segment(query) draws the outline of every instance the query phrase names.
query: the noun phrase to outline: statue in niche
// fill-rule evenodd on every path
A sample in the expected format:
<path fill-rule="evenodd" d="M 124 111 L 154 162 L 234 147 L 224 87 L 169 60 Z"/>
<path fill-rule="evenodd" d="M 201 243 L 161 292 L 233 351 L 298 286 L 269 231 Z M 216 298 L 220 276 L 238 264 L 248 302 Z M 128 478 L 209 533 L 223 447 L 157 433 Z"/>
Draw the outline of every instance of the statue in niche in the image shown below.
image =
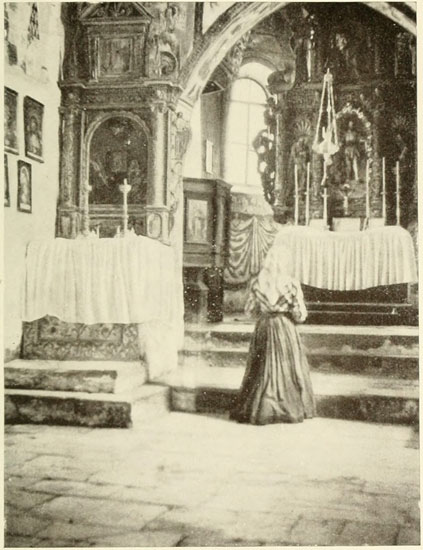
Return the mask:
<path fill-rule="evenodd" d="M 174 153 L 175 157 L 181 159 L 184 155 L 187 150 L 192 134 L 191 129 L 188 122 L 183 119 L 183 113 L 178 111 L 176 118 L 174 121 L 175 130 Z"/>
<path fill-rule="evenodd" d="M 313 79 L 316 69 L 316 37 L 317 25 L 315 16 L 302 6 L 301 9 L 295 8 L 290 18 L 290 26 L 295 30 L 292 34 L 290 42 L 291 51 L 294 53 L 296 61 L 295 74 L 295 79 L 298 83 L 310 81 Z"/>
<path fill-rule="evenodd" d="M 297 166 L 298 187 L 300 191 L 304 191 L 306 187 L 307 169 L 307 165 L 311 159 L 310 147 L 308 143 L 308 135 L 300 135 L 296 142 L 291 146 L 290 159 L 292 175 L 292 181 L 294 181 L 295 166 Z"/>
<path fill-rule="evenodd" d="M 336 29 L 332 36 L 329 55 L 329 58 L 326 63 L 326 66 L 331 68 L 338 80 L 344 81 L 350 78 L 354 80 L 359 80 L 361 76 L 360 71 L 358 51 L 357 39 L 353 40 L 349 34 L 342 29 Z"/>
<path fill-rule="evenodd" d="M 349 199 L 358 200 L 364 200 L 366 195 L 366 166 L 367 158 L 371 159 L 372 143 L 372 134 L 371 125 L 361 110 L 347 103 L 337 117 L 337 124 L 340 148 L 333 158 L 333 163 L 330 169 L 330 175 L 333 186 L 333 198 L 337 201 L 343 201 L 343 215 L 348 216 L 349 212 L 348 206 Z M 375 183 L 375 178 L 370 177 L 370 187 Z"/>
<path fill-rule="evenodd" d="M 353 120 L 349 120 L 347 129 L 344 136 L 344 144 L 343 151 L 345 167 L 345 172 L 346 180 L 352 180 L 357 181 L 359 180 L 358 165 L 360 154 L 360 143 L 358 135 L 355 129 Z"/>

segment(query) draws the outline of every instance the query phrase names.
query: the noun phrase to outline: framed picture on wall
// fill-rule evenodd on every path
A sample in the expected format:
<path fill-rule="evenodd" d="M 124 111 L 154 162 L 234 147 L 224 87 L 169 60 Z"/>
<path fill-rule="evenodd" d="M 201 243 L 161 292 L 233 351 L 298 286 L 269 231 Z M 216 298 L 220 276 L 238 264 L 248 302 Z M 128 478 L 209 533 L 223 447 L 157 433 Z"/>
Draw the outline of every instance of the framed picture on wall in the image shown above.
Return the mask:
<path fill-rule="evenodd" d="M 4 142 L 5 150 L 18 155 L 18 146 L 17 123 L 17 102 L 18 94 L 14 91 L 8 88 L 5 88 L 4 103 Z"/>
<path fill-rule="evenodd" d="M 207 244 L 208 242 L 208 203 L 206 200 L 188 199 L 187 202 L 186 235 L 186 242 L 192 243 Z"/>
<path fill-rule="evenodd" d="M 8 162 L 8 158 L 7 154 L 4 154 L 4 206 L 6 207 L 10 207 L 10 194 L 9 183 Z"/>
<path fill-rule="evenodd" d="M 42 138 L 43 132 L 43 121 L 44 105 L 27 96 L 24 99 L 24 118 L 25 140 L 25 155 L 33 159 L 43 162 L 43 142 Z"/>
<path fill-rule="evenodd" d="M 31 213 L 32 211 L 32 168 L 30 164 L 24 161 L 20 160 L 18 162 L 18 183 L 17 206 L 18 210 L 22 212 Z"/>

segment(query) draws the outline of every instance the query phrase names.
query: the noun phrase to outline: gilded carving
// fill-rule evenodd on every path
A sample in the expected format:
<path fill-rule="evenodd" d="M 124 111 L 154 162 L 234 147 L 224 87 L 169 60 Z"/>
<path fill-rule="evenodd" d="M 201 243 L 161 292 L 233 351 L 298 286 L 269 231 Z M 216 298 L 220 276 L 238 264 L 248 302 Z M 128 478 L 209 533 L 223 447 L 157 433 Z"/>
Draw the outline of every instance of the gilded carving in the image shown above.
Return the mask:
<path fill-rule="evenodd" d="M 179 71 L 180 55 L 180 46 L 177 25 L 179 17 L 179 8 L 177 4 L 169 3 L 165 9 L 159 11 L 156 18 L 151 22 L 148 40 L 148 75 L 151 77 L 166 77 L 173 76 Z"/>
<path fill-rule="evenodd" d="M 246 32 L 240 40 L 239 39 L 222 61 L 222 65 L 227 69 L 233 79 L 237 76 L 243 60 L 245 51 L 248 45 L 250 37 L 250 31 Z"/>

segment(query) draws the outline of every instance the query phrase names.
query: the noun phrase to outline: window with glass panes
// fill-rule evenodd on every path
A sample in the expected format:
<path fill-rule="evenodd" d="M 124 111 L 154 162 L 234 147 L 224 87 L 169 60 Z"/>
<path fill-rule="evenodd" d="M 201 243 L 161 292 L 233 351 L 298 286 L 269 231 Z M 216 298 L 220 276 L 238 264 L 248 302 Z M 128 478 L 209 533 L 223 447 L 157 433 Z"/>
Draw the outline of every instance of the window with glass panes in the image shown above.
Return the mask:
<path fill-rule="evenodd" d="M 230 183 L 239 185 L 260 186 L 261 181 L 257 165 L 257 154 L 253 147 L 253 142 L 257 135 L 264 127 L 263 115 L 266 102 L 266 94 L 262 86 L 250 78 L 241 78 L 234 82 L 231 89 L 227 120 L 225 178 Z"/>

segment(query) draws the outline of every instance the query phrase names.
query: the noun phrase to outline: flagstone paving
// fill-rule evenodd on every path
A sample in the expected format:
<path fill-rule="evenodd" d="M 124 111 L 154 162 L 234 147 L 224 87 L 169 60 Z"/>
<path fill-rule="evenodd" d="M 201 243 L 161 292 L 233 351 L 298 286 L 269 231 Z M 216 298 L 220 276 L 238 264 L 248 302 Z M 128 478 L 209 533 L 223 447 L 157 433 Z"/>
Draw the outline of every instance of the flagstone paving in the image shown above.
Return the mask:
<path fill-rule="evenodd" d="M 296 425 L 249 426 L 232 423 L 226 418 L 172 412 L 161 418 L 138 423 L 133 429 L 99 429 L 27 425 L 6 426 L 5 447 L 5 465 L 6 547 L 94 547 L 316 545 L 419 545 L 419 464 L 418 435 L 414 428 L 318 418 Z"/>

